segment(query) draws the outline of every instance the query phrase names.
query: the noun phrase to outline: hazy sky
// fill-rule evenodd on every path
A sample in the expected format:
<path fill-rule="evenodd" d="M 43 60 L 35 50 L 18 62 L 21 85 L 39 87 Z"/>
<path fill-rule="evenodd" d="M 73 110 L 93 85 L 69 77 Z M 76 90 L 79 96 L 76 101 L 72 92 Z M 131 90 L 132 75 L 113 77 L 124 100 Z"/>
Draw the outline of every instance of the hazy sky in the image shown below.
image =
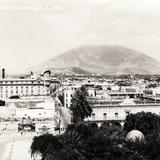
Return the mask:
<path fill-rule="evenodd" d="M 54 56 L 72 48 L 83 45 L 92 45 L 96 44 L 101 45 L 119 45 L 137 50 L 145 53 L 159 60 L 160 62 L 160 0 L 0 0 L 0 68 L 5 67 L 10 72 L 16 72 L 43 62 Z"/>

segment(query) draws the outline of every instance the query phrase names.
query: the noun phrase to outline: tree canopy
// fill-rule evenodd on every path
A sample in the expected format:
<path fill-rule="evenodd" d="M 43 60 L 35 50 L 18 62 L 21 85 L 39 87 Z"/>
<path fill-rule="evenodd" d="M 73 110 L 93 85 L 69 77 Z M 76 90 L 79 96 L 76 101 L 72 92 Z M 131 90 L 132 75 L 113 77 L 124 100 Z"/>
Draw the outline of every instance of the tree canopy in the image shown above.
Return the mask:
<path fill-rule="evenodd" d="M 31 151 L 32 155 L 37 154 L 41 155 L 42 160 L 96 160 L 160 160 L 160 154 L 159 150 L 160 146 L 160 135 L 156 135 L 152 134 L 144 141 L 125 141 L 125 132 L 122 128 L 110 125 L 110 126 L 105 125 L 105 127 L 98 127 L 94 124 L 78 123 L 80 124 L 73 124 L 68 127 L 64 134 L 60 135 L 52 135 L 48 134 L 39 136 L 34 138 L 31 147 Z"/>
<path fill-rule="evenodd" d="M 70 109 L 72 112 L 72 117 L 73 115 L 72 119 L 73 123 L 79 123 L 83 121 L 83 120 L 89 116 L 91 116 L 92 110 L 92 109 L 89 103 L 88 98 L 88 93 L 85 87 L 83 85 L 81 88 L 76 91 L 71 100 L 71 105 Z"/>
<path fill-rule="evenodd" d="M 60 135 L 54 135 L 48 134 L 39 136 L 34 138 L 31 147 L 31 154 L 33 155 L 38 154 L 42 156 L 42 160 L 160 160 L 160 139 L 159 128 L 160 120 L 159 116 L 150 112 L 146 113 L 142 112 L 135 114 L 129 114 L 126 118 L 126 122 L 123 128 L 116 125 L 112 125 L 108 123 L 104 123 L 100 128 L 95 122 L 91 124 L 83 122 L 83 118 L 89 114 L 85 114 L 81 117 L 78 116 L 82 116 L 80 115 L 76 111 L 78 120 L 75 116 L 75 124 L 70 124 L 64 134 Z M 140 131 L 144 134 L 145 138 L 144 140 L 140 141 L 137 138 L 137 141 L 132 141 L 126 140 L 126 136 L 128 132 L 135 129 Z M 78 96 L 83 95 L 78 91 L 77 90 Z M 83 107 L 88 104 L 87 101 Z M 79 107 L 80 103 L 78 105 L 74 105 Z"/>
<path fill-rule="evenodd" d="M 124 125 L 124 129 L 128 132 L 135 129 L 140 131 L 144 134 L 147 135 L 145 134 L 150 134 L 157 131 L 160 126 L 160 116 L 157 115 L 153 113 L 149 112 L 145 113 L 146 112 L 139 112 L 135 114 L 130 114 L 126 117 L 126 121 Z"/>

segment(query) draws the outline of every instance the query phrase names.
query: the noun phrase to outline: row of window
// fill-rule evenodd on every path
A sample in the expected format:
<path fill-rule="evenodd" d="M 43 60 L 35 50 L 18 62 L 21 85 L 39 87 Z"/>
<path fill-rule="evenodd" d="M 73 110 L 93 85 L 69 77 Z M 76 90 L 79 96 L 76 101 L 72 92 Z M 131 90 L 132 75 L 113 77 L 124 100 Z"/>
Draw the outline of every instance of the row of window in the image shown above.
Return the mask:
<path fill-rule="evenodd" d="M 9 93 L 5 94 L 0 94 L 0 98 L 7 98 L 13 96 L 16 94 L 7 94 Z M 21 94 L 19 93 L 15 93 L 17 94 L 15 95 L 23 96 L 28 96 L 35 95 L 34 93 L 24 93 L 26 94 L 22 93 Z M 42 95 L 41 94 L 41 93 L 37 93 L 36 95 Z"/>
<path fill-rule="evenodd" d="M 41 90 L 41 86 L 37 86 L 37 88 L 33 88 L 33 85 L 30 89 L 28 86 L 24 87 L 24 86 L 22 87 L 21 85 L 21 88 L 17 86 L 15 88 L 11 87 L 12 88 L 5 87 L 5 90 L 4 87 L 1 86 L 0 89 L 0 96 L 1 98 L 5 97 L 9 97 L 16 94 L 17 95 L 38 95 L 42 93 L 40 92 L 44 92 L 42 87 L 42 89 Z M 34 87 L 36 87 L 35 85 Z"/>
<path fill-rule="evenodd" d="M 5 84 L 37 84 L 38 83 L 39 84 L 44 82 L 38 81 L 0 81 L 0 83 Z"/>
<path fill-rule="evenodd" d="M 16 91 L 10 90 L 11 91 L 6 90 L 5 93 L 9 93 L 9 91 L 12 95 L 13 92 L 17 93 L 21 92 L 22 93 L 26 92 L 24 93 L 28 93 L 29 91 L 28 89 L 24 90 L 26 91 L 22 90 L 21 91 L 17 90 Z M 42 91 L 39 89 L 36 91 L 35 92 L 41 93 L 40 92 Z M 32 94 L 34 91 L 32 88 L 30 91 Z M 2 95 L 4 93 L 2 89 L 0 92 Z"/>
<path fill-rule="evenodd" d="M 24 88 L 28 89 L 30 87 L 31 89 L 36 88 L 36 87 L 41 88 L 41 86 L 10 86 L 11 87 L 5 86 L 1 86 L 0 88 L 1 90 L 10 88 L 13 89 L 14 88 L 19 89 L 17 88 L 26 89 Z"/>
<path fill-rule="evenodd" d="M 107 118 L 107 113 L 103 113 L 103 119 L 106 120 Z M 92 113 L 92 118 L 94 121 L 95 117 L 95 113 Z M 119 113 L 115 113 L 116 118 L 118 115 L 117 114 Z"/>
<path fill-rule="evenodd" d="M 103 113 L 103 119 L 106 120 L 107 118 L 107 113 Z M 117 112 L 114 114 L 116 119 L 117 118 L 119 117 L 119 114 Z M 92 117 L 90 117 L 94 120 L 96 115 L 94 114 L 96 113 L 92 113 Z M 127 112 L 126 110 L 126 117 L 129 113 L 128 110 Z"/>

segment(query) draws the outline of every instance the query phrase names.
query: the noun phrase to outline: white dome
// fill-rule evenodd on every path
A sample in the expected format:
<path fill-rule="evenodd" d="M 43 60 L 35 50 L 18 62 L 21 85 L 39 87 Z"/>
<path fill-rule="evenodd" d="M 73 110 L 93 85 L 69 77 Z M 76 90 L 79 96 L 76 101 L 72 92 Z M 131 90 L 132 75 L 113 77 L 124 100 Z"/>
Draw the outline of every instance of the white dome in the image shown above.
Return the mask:
<path fill-rule="evenodd" d="M 133 130 L 129 132 L 126 137 L 126 141 L 129 141 L 130 140 L 134 142 L 138 139 L 140 141 L 145 140 L 145 138 L 142 132 L 141 132 L 137 130 Z"/>

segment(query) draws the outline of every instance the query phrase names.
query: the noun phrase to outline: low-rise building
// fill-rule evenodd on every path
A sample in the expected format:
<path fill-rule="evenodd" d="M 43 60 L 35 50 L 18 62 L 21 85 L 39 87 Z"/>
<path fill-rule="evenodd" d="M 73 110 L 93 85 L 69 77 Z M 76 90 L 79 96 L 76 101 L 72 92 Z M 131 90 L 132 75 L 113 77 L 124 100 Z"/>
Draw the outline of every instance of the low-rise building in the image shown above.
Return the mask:
<path fill-rule="evenodd" d="M 5 100 L 13 96 L 17 96 L 21 97 L 26 96 L 30 96 L 37 95 L 37 96 L 41 95 L 45 96 L 49 94 L 49 91 L 45 84 L 46 82 L 41 80 L 27 79 L 4 79 L 0 80 L 0 98 L 1 100 Z"/>
<path fill-rule="evenodd" d="M 43 120 L 48 119 L 52 119 L 54 118 L 55 108 L 55 103 L 53 99 L 51 97 L 47 96 L 43 97 L 39 96 L 40 97 L 36 97 L 32 96 L 34 97 L 15 99 L 8 99 L 5 106 L 1 106 L 0 109 L 0 115 L 1 119 L 8 119 L 12 120 L 17 119 L 15 120 L 21 121 L 22 119 Z"/>
<path fill-rule="evenodd" d="M 135 104 L 134 99 L 130 99 L 128 98 L 124 100 L 120 103 L 114 102 L 110 103 L 106 101 L 103 101 L 103 103 L 101 99 L 101 103 L 97 101 L 96 101 L 91 105 L 93 110 L 93 112 L 91 116 L 85 119 L 87 121 L 95 122 L 120 121 L 124 121 L 127 115 L 131 113 L 135 114 L 135 113 L 144 111 L 145 112 L 151 112 L 156 114 L 160 114 L 160 103 L 136 103 Z"/>

